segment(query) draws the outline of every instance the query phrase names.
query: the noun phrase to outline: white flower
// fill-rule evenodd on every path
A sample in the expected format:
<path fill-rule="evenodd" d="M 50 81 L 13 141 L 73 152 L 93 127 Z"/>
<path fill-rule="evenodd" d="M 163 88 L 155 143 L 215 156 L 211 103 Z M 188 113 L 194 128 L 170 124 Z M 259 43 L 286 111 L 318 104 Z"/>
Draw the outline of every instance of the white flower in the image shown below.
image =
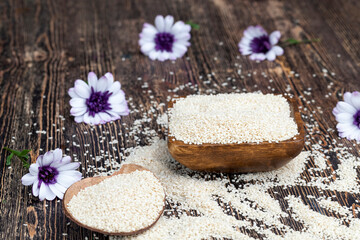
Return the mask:
<path fill-rule="evenodd" d="M 75 116 L 75 121 L 79 123 L 83 122 L 94 125 L 101 124 L 122 118 L 119 116 L 129 115 L 129 110 L 125 98 L 125 94 L 121 89 L 121 85 L 119 81 L 114 82 L 113 74 L 107 73 L 99 79 L 97 77 L 95 73 L 91 72 L 88 75 L 88 83 L 86 83 L 82 80 L 76 80 L 74 87 L 69 89 L 68 93 L 71 97 L 70 104 L 72 107 L 70 111 L 71 115 Z"/>
<path fill-rule="evenodd" d="M 142 31 L 139 36 L 140 36 L 139 44 L 141 47 L 141 51 L 146 55 L 151 58 L 149 59 L 162 61 L 170 59 L 170 60 L 174 60 L 183 56 L 187 51 L 187 47 L 191 45 L 189 41 L 191 37 L 190 33 L 191 29 L 191 26 L 181 21 L 179 21 L 174 24 L 174 20 L 173 16 L 168 16 L 164 17 L 159 15 L 155 18 L 155 26 L 147 23 L 144 24 Z"/>
<path fill-rule="evenodd" d="M 335 115 L 337 122 L 338 120 L 337 128 L 340 137 L 345 137 L 349 140 L 354 139 L 360 142 L 360 93 L 356 91 L 352 93 L 348 92 L 344 93 L 344 101 L 338 102 L 336 106 L 333 110 L 333 114 Z"/>
<path fill-rule="evenodd" d="M 45 199 L 49 200 L 53 200 L 56 196 L 61 199 L 62 199 L 65 192 L 72 184 L 80 180 L 82 174 L 75 170 L 81 165 L 77 162 L 71 162 L 71 158 L 68 156 L 62 157 L 62 149 L 56 149 L 53 151 L 47 152 L 43 155 L 40 155 L 37 159 L 36 163 L 30 165 L 29 172 L 21 178 L 22 184 L 27 186 L 32 185 L 32 192 L 34 196 L 38 196 L 41 201 Z"/>
<path fill-rule="evenodd" d="M 256 60 L 261 61 L 266 59 L 270 61 L 275 60 L 276 56 L 281 56 L 284 52 L 283 48 L 276 46 L 282 34 L 278 31 L 274 31 L 269 36 L 266 31 L 260 26 L 249 26 L 244 32 L 244 36 L 241 40 L 238 46 L 240 51 L 242 55 L 250 55 L 250 60 Z"/>

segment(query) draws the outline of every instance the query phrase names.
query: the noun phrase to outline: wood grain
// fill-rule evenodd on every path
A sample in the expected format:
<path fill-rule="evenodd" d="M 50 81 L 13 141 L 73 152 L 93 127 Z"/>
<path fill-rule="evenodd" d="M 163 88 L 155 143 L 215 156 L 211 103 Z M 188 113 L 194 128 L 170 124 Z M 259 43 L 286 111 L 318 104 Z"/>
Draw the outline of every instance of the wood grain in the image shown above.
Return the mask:
<path fill-rule="evenodd" d="M 335 128 L 336 122 L 331 112 L 343 93 L 360 89 L 359 79 L 360 53 L 359 20 L 360 2 L 353 0 L 338 1 L 334 0 L 319 1 L 303 0 L 285 1 L 275 0 L 253 1 L 228 0 L 200 1 L 183 0 L 167 1 L 155 0 L 143 1 L 137 0 L 109 1 L 5 0 L 0 2 L 0 148 L 5 146 L 17 149 L 33 148 L 31 160 L 36 162 L 36 156 L 60 146 L 65 153 L 81 162 L 81 170 L 84 176 L 91 176 L 95 173 L 91 166 L 110 168 L 105 165 L 105 161 L 118 156 L 117 162 L 121 160 L 124 149 L 140 145 L 147 145 L 150 141 L 144 133 L 153 128 L 160 138 L 166 137 L 166 130 L 156 122 L 155 116 L 164 113 L 165 108 L 151 112 L 152 105 L 166 102 L 168 96 L 193 94 L 194 90 L 187 88 L 174 92 L 175 88 L 188 83 L 197 84 L 200 93 L 246 91 L 251 92 L 260 90 L 265 93 L 285 93 L 286 89 L 296 97 L 306 124 L 309 120 L 310 113 L 318 124 L 312 129 L 306 128 L 306 135 L 313 134 L 305 139 L 311 143 L 304 148 L 309 150 L 321 140 L 323 148 L 334 149 L 334 141 L 350 148 L 353 155 L 359 156 L 360 147 L 345 139 L 338 139 L 336 131 L 327 131 Z M 104 235 L 94 233 L 70 222 L 63 213 L 60 201 L 42 202 L 31 196 L 31 188 L 22 186 L 19 181 L 26 172 L 18 161 L 14 160 L 10 169 L 5 164 L 6 152 L 0 150 L 0 239 L 90 239 L 94 238 L 107 239 Z M 81 124 L 76 124 L 70 114 L 68 90 L 78 78 L 85 79 L 90 70 L 102 75 L 109 71 L 120 81 L 128 99 L 132 98 L 131 114 L 119 121 L 94 128 Z M 200 30 L 192 31 L 191 46 L 185 56 L 173 63 L 152 61 L 139 52 L 138 36 L 144 22 L 152 22 L 157 14 L 172 14 L 176 20 L 191 20 L 200 25 Z M 256 63 L 239 54 L 237 45 L 246 26 L 259 24 L 269 31 L 280 30 L 283 39 L 292 37 L 297 39 L 320 38 L 322 42 L 286 48 L 284 55 L 271 62 Z M 269 193 L 279 201 L 283 210 L 287 209 L 285 197 L 289 195 L 300 196 L 314 211 L 320 211 L 319 207 L 306 197 L 330 196 L 344 206 L 357 208 L 360 195 L 319 189 L 315 187 L 293 187 L 288 189 L 270 189 Z M 293 219 L 283 219 L 295 230 L 301 230 L 304 225 Z M 134 121 L 145 116 L 152 120 L 141 124 L 134 133 Z M 329 155 L 328 165 L 336 170 L 338 159 L 333 155 Z M 107 157 L 98 161 L 94 158 L 101 151 L 108 152 Z M 261 240 L 261 235 L 239 228 L 243 232 Z M 115 145 L 109 144 L 114 135 L 119 143 Z M 310 172 L 304 170 L 303 177 L 310 177 Z M 237 218 L 242 218 L 241 214 L 233 210 Z M 330 171 L 322 174 L 332 176 Z M 146 81 L 148 88 L 142 88 Z M 331 216 L 329 212 L 322 213 Z"/>
<path fill-rule="evenodd" d="M 185 166 L 193 170 L 210 172 L 243 173 L 271 171 L 280 168 L 296 157 L 303 149 L 305 141 L 305 132 L 302 119 L 295 99 L 287 97 L 290 109 L 290 115 L 294 120 L 297 126 L 298 134 L 294 138 L 277 142 L 246 143 L 236 144 L 214 144 L 208 143 L 198 144 L 187 144 L 171 135 L 171 129 L 169 129 L 168 144 L 169 152 L 173 158 Z M 168 103 L 168 110 L 172 109 L 176 99 Z"/>

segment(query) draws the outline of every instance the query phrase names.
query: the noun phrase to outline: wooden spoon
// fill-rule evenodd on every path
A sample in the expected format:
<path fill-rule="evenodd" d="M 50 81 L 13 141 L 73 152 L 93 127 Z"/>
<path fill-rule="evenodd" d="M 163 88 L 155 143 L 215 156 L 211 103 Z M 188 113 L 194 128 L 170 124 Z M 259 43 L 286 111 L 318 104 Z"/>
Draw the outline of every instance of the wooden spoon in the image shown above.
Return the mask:
<path fill-rule="evenodd" d="M 135 164 L 124 164 L 120 170 L 114 173 L 110 176 L 105 176 L 93 177 L 85 178 L 75 183 L 68 188 L 64 195 L 63 200 L 63 210 L 66 216 L 74 222 L 80 226 L 88 229 L 92 231 L 98 232 L 107 235 L 116 235 L 125 236 L 138 234 L 143 232 L 154 226 L 159 219 L 163 213 L 165 206 L 165 197 L 164 200 L 164 205 L 163 209 L 159 213 L 157 219 L 153 223 L 146 227 L 132 232 L 109 232 L 99 229 L 98 229 L 85 225 L 77 220 L 71 213 L 68 208 L 68 204 L 72 198 L 74 196 L 83 189 L 90 186 L 95 185 L 106 179 L 116 175 L 123 174 L 128 174 L 137 170 L 142 171 L 151 171 L 143 167 Z"/>

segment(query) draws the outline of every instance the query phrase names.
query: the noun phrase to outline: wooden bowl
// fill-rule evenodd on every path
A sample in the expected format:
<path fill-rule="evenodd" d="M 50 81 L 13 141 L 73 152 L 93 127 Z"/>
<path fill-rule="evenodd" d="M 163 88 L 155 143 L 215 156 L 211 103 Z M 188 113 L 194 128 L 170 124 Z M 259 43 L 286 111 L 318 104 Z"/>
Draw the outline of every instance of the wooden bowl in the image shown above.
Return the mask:
<path fill-rule="evenodd" d="M 142 171 L 151 171 L 143 167 L 135 164 L 124 164 L 119 171 L 115 172 L 110 176 L 105 176 L 91 177 L 85 178 L 71 185 L 67 190 L 64 195 L 62 204 L 63 206 L 63 210 L 66 216 L 81 227 L 88 229 L 92 231 L 101 233 L 107 235 L 112 235 L 123 236 L 134 235 L 139 234 L 145 231 L 154 226 L 161 216 L 165 208 L 165 197 L 164 200 L 164 205 L 157 218 L 153 223 L 146 227 L 132 232 L 109 232 L 99 229 L 88 226 L 77 220 L 71 213 L 67 206 L 70 201 L 74 195 L 76 195 L 83 189 L 90 186 L 95 185 L 106 179 L 116 175 L 123 174 L 128 174 L 137 170 Z"/>
<path fill-rule="evenodd" d="M 185 166 L 193 170 L 212 172 L 241 173 L 254 172 L 269 171 L 280 168 L 298 155 L 303 150 L 305 139 L 305 133 L 300 113 L 296 101 L 293 99 L 285 97 L 288 101 L 290 106 L 291 114 L 297 125 L 299 134 L 293 137 L 297 138 L 281 141 L 277 143 L 262 142 L 258 144 L 254 143 L 228 144 L 213 144 L 207 143 L 199 145 L 195 144 L 187 144 L 170 136 L 170 128 L 168 139 L 168 149 L 173 158 Z M 168 109 L 172 108 L 175 101 L 169 101 Z"/>

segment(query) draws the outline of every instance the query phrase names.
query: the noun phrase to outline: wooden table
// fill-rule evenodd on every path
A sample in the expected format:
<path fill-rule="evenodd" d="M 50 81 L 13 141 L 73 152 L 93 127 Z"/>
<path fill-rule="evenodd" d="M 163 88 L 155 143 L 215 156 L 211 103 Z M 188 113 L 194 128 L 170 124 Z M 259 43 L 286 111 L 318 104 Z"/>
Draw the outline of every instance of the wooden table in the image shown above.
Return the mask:
<path fill-rule="evenodd" d="M 260 90 L 265 93 L 284 93 L 287 88 L 298 98 L 298 103 L 313 111 L 320 105 L 324 113 L 313 113 L 319 124 L 319 131 L 330 136 L 346 146 L 352 146 L 353 142 L 337 138 L 337 131 L 328 133 L 326 129 L 335 128 L 336 122 L 331 112 L 337 101 L 341 99 L 339 92 L 360 90 L 359 76 L 360 52 L 359 36 L 360 28 L 360 1 L 316 1 L 308 0 L 286 1 L 232 1 L 228 0 L 198 1 L 185 0 L 173 1 L 152 0 L 148 1 L 84 1 L 55 1 L 51 0 L 17 1 L 6 0 L 0 2 L 1 21 L 0 26 L 0 148 L 6 146 L 17 149 L 32 148 L 31 161 L 35 161 L 38 155 L 58 147 L 69 148 L 68 154 L 77 154 L 82 162 L 81 172 L 85 173 L 89 164 L 95 164 L 88 155 L 83 157 L 85 149 L 81 144 L 92 142 L 90 153 L 95 155 L 100 149 L 105 150 L 112 148 L 109 144 L 110 137 L 101 144 L 95 140 L 102 131 L 98 126 L 94 132 L 84 133 L 90 127 L 83 124 L 76 124 L 70 114 L 68 89 L 73 86 L 75 78 L 86 79 L 88 71 L 95 71 L 98 75 L 113 71 L 116 80 L 120 80 L 127 97 L 135 104 L 149 108 L 151 100 L 166 104 L 167 97 L 176 94 L 168 90 L 189 82 L 197 84 L 204 94 L 208 88 L 219 92 L 232 92 L 236 89 L 251 91 Z M 92 238 L 92 233 L 73 224 L 63 215 L 60 201 L 42 202 L 30 195 L 31 189 L 22 185 L 20 179 L 26 172 L 15 158 L 10 169 L 5 164 L 6 151 L 0 149 L 0 239 L 77 239 Z M 200 30 L 192 31 L 191 46 L 184 57 L 173 62 L 152 61 L 139 52 L 138 35 L 144 22 L 152 23 L 157 14 L 172 14 L 176 20 L 191 20 L 200 25 Z M 286 48 L 284 55 L 271 62 L 256 63 L 239 54 L 238 45 L 246 26 L 260 24 L 270 32 L 277 29 L 281 31 L 283 40 L 290 37 L 300 39 L 320 38 L 322 42 Z M 142 116 L 141 111 L 132 113 L 120 121 L 104 125 L 102 130 L 122 132 L 123 136 L 130 131 L 133 121 Z M 139 140 L 119 138 L 118 149 L 148 144 L 148 139 L 141 135 Z M 337 193 L 340 205 L 357 207 L 354 202 L 359 196 L 354 194 Z M 146 126 L 155 130 L 161 138 L 165 137 L 165 130 L 154 120 Z M 314 103 L 300 99 L 308 88 L 312 89 Z M 317 191 L 310 188 L 299 188 L 297 195 L 310 191 Z M 350 152 L 359 156 L 360 147 L 356 145 Z M 81 147 L 74 147 L 72 135 L 77 135 L 75 140 Z M 208 75 L 213 79 L 211 84 L 204 83 Z M 226 86 L 227 76 L 236 79 Z M 185 89 L 177 94 L 190 94 L 191 90 Z M 326 141 L 323 146 L 332 145 L 331 141 Z M 149 88 L 141 88 L 146 81 Z M 121 123 L 127 123 L 130 128 L 126 128 Z M 334 84 L 331 88 L 327 88 L 330 82 Z M 97 235 L 101 240 L 106 237 Z M 330 159 L 335 165 L 336 159 Z M 61 121 L 60 115 L 66 119 Z"/>

